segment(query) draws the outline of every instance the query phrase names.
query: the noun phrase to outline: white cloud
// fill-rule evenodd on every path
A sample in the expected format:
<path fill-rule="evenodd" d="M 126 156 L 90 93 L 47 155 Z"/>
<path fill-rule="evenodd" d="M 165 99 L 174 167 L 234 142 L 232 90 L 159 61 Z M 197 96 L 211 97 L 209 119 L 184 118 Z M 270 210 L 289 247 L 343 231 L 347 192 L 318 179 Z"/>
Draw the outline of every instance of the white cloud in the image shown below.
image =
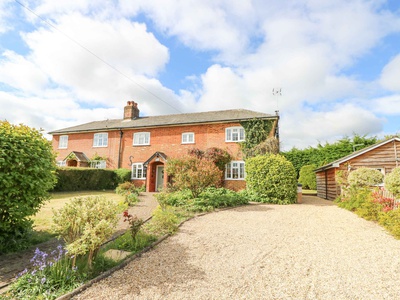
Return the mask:
<path fill-rule="evenodd" d="M 47 29 L 40 29 L 34 32 L 24 35 L 24 39 L 31 50 L 30 58 L 50 77 L 52 81 L 72 90 L 82 101 L 93 101 L 106 104 L 118 95 L 120 90 L 125 90 L 134 83 L 120 74 L 121 73 L 143 85 L 142 80 L 148 76 L 154 76 L 163 69 L 169 58 L 168 49 L 157 41 L 151 33 L 147 32 L 145 25 L 131 22 L 123 19 L 118 21 L 112 20 L 106 22 L 89 18 L 78 14 L 63 16 L 57 25 L 59 30 L 75 40 L 89 51 L 84 49 L 53 28 Z M 102 62 L 88 51 L 93 53 L 107 63 Z M 117 72 L 111 67 L 117 68 Z"/>
<path fill-rule="evenodd" d="M 0 81 L 15 89 L 14 94 L 3 92 L 0 99 L 0 118 L 6 118 L 51 130 L 96 120 L 121 117 L 123 107 L 128 99 L 138 102 L 142 115 L 154 115 L 181 112 L 242 108 L 271 113 L 277 109 L 281 111 L 281 138 L 286 147 L 296 146 L 302 147 L 351 134 L 377 133 L 382 130 L 383 120 L 375 115 L 400 113 L 395 107 L 400 107 L 398 95 L 375 99 L 380 90 L 376 82 L 363 82 L 345 72 L 377 46 L 385 36 L 400 30 L 400 18 L 380 8 L 385 1 L 350 0 L 252 1 L 212 0 L 196 1 L 156 0 L 118 1 L 96 0 L 68 1 L 39 0 L 29 4 L 40 15 L 130 78 L 126 78 L 27 11 L 25 16 L 38 28 L 21 34 L 28 48 L 28 54 L 24 56 L 17 51 L 3 51 L 0 61 Z M 169 68 L 169 50 L 149 30 L 145 24 L 134 21 L 137 16 L 147 21 L 151 19 L 152 25 L 164 39 L 196 51 L 200 55 L 204 50 L 214 61 L 203 74 L 190 73 L 192 85 L 175 93 L 159 81 L 160 74 Z M 399 92 L 400 60 L 398 55 L 383 69 L 379 83 L 387 90 Z M 282 96 L 274 97 L 271 92 L 276 87 L 282 88 Z M 4 20 L 0 11 L 0 24 Z"/>
<path fill-rule="evenodd" d="M 307 109 L 300 110 L 287 114 L 282 114 L 280 125 L 281 133 L 283 147 L 287 150 L 294 146 L 301 149 L 310 145 L 315 146 L 319 142 L 323 143 L 327 141 L 333 142 L 345 136 L 351 136 L 355 133 L 362 135 L 373 135 L 381 132 L 383 127 L 382 124 L 383 120 L 378 118 L 369 110 L 350 104 L 340 104 L 328 111 L 314 111 Z"/>
<path fill-rule="evenodd" d="M 396 95 L 392 95 L 375 99 L 370 103 L 371 110 L 375 112 L 375 113 L 389 115 L 400 115 L 400 94 L 394 94 Z"/>
<path fill-rule="evenodd" d="M 32 62 L 26 59 L 26 58 L 11 51 L 7 50 L 0 57 L 0 81 L 14 88 L 28 91 L 35 94 L 40 92 L 44 88 L 48 82 L 47 76 L 41 71 L 39 67 Z"/>
<path fill-rule="evenodd" d="M 383 68 L 380 80 L 381 85 L 388 90 L 393 91 L 400 92 L 400 54 L 395 57 Z"/>

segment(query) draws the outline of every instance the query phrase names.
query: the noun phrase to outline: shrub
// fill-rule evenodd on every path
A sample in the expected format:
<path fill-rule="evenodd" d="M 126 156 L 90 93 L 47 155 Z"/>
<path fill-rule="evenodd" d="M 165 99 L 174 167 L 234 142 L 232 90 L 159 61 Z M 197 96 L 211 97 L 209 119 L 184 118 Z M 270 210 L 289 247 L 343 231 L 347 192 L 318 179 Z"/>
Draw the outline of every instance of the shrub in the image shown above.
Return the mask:
<path fill-rule="evenodd" d="M 135 186 L 135 185 L 133 182 L 127 181 L 118 185 L 115 191 L 116 191 L 117 194 L 122 195 L 134 194 L 138 196 L 140 193 L 144 191 L 144 185 L 140 187 Z"/>
<path fill-rule="evenodd" d="M 351 211 L 355 211 L 358 208 L 365 202 L 367 198 L 371 196 L 372 191 L 368 188 L 359 188 L 355 186 L 350 186 L 345 196 L 341 196 L 336 199 L 335 201 L 338 205 L 338 206 L 346 209 Z"/>
<path fill-rule="evenodd" d="M 140 219 L 136 216 L 129 214 L 128 210 L 126 210 L 123 212 L 124 222 L 128 222 L 130 226 L 130 231 L 132 239 L 135 239 L 135 237 L 139 231 L 141 227 L 144 223 L 142 219 Z"/>
<path fill-rule="evenodd" d="M 379 219 L 379 224 L 383 225 L 391 234 L 398 239 L 400 239 L 400 209 L 395 209 L 397 210 L 392 210 L 387 212 L 387 213 L 382 214 Z"/>
<path fill-rule="evenodd" d="M 131 177 L 131 170 L 126 169 L 122 168 L 121 168 L 114 170 L 114 171 L 116 175 L 116 183 L 119 184 L 129 181 L 130 181 Z"/>
<path fill-rule="evenodd" d="M 57 169 L 57 174 L 58 180 L 57 184 L 54 188 L 54 191 L 72 191 L 95 190 L 101 190 L 114 189 L 117 185 L 117 176 L 114 170 L 89 168 L 64 167 Z"/>
<path fill-rule="evenodd" d="M 146 223 L 146 230 L 157 235 L 171 234 L 176 232 L 178 228 L 179 223 L 179 219 L 172 208 L 170 207 L 163 209 L 159 206 L 154 210 L 152 218 L 150 222 Z"/>
<path fill-rule="evenodd" d="M 359 207 L 355 207 L 355 213 L 359 216 L 367 220 L 378 221 L 381 213 L 384 211 L 383 201 L 380 201 L 380 198 L 378 193 L 374 192 L 368 192 L 368 190 L 365 190 L 364 195 L 361 197 L 364 197 L 363 201 L 359 202 Z"/>
<path fill-rule="evenodd" d="M 135 186 L 133 182 L 128 181 L 118 185 L 117 189 L 116 187 L 116 192 L 117 194 L 125 196 L 125 204 L 126 202 L 128 206 L 134 206 L 139 200 L 138 196 L 140 195 L 140 192 L 144 191 L 144 185 L 140 187 Z"/>
<path fill-rule="evenodd" d="M 172 176 L 173 183 L 172 186 L 177 189 L 189 189 L 192 193 L 192 197 L 197 197 L 202 191 L 211 186 L 219 186 L 221 178 L 221 170 L 210 160 L 187 156 L 180 159 L 169 159 L 167 163 L 166 170 L 167 173 Z"/>
<path fill-rule="evenodd" d="M 399 197 L 400 195 L 400 167 L 397 167 L 393 169 L 392 172 L 386 175 L 384 180 L 385 188 L 390 192 L 397 197 Z"/>
<path fill-rule="evenodd" d="M 349 184 L 355 186 L 360 187 L 364 187 L 371 186 L 379 184 L 383 182 L 383 174 L 378 170 L 370 168 L 365 167 L 362 167 L 350 172 L 347 179 Z"/>
<path fill-rule="evenodd" d="M 48 191 L 53 188 L 56 182 L 56 178 L 54 172 L 56 168 L 55 161 L 55 156 L 52 149 L 51 143 L 45 139 L 39 131 L 23 125 L 13 125 L 5 121 L 0 121 L 0 215 L 0 253 L 20 249 L 24 243 L 19 242 L 27 237 L 27 233 L 32 227 L 32 222 L 29 217 L 37 213 L 45 201 L 49 199 Z"/>
<path fill-rule="evenodd" d="M 188 190 L 177 191 L 169 193 L 160 193 L 156 195 L 157 200 L 162 208 L 170 206 L 179 207 L 191 212 L 197 212 L 210 211 L 222 207 L 229 207 L 241 205 L 248 203 L 248 195 L 244 193 L 240 193 L 224 188 L 216 188 L 210 187 L 201 192 L 197 198 L 193 198 L 191 192 Z"/>
<path fill-rule="evenodd" d="M 82 256 L 88 254 L 87 262 L 90 269 L 99 248 L 113 233 L 118 220 L 118 211 L 117 207 L 112 201 L 108 200 L 104 197 L 86 197 L 82 198 L 74 198 L 58 211 L 54 211 L 53 222 L 54 222 L 53 229 L 64 240 L 67 245 L 67 249 L 70 255 L 78 255 Z"/>
<path fill-rule="evenodd" d="M 298 182 L 302 184 L 303 188 L 312 190 L 316 190 L 316 176 L 314 172 L 314 171 L 316 168 L 316 166 L 314 165 L 304 165 L 300 170 L 299 174 L 299 178 Z"/>
<path fill-rule="evenodd" d="M 257 195 L 259 201 L 267 203 L 286 204 L 295 203 L 297 199 L 297 179 L 296 172 L 292 164 L 281 155 L 270 154 L 250 158 L 246 160 L 246 181 L 248 190 Z"/>

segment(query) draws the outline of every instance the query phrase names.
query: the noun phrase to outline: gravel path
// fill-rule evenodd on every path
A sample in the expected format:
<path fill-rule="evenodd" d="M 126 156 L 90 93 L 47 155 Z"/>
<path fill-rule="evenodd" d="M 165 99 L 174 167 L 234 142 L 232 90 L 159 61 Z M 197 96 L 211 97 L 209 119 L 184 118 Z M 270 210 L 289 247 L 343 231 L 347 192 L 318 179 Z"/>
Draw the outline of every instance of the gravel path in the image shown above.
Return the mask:
<path fill-rule="evenodd" d="M 97 283 L 74 299 L 400 299 L 400 241 L 394 239 L 376 224 L 363 220 L 352 213 L 339 208 L 327 201 L 314 197 L 303 197 L 303 204 L 283 206 L 271 205 L 252 205 L 214 213 L 199 217 L 185 223 L 177 234 L 167 239 L 151 251 L 146 253 L 109 277 Z"/>

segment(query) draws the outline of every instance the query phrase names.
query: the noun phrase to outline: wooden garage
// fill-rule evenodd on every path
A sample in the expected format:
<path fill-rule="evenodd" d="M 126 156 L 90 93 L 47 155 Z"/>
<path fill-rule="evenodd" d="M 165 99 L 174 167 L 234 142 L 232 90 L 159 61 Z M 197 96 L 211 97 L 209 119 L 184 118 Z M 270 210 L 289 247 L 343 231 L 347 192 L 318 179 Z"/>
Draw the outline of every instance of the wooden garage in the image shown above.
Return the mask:
<path fill-rule="evenodd" d="M 384 174 L 390 173 L 392 169 L 399 166 L 400 148 L 400 139 L 395 137 L 373 145 L 355 152 L 351 154 L 319 168 L 315 170 L 317 183 L 317 195 L 322 198 L 329 200 L 334 200 L 341 194 L 340 186 L 336 183 L 336 175 L 339 170 L 346 171 L 351 171 L 361 167 L 366 167 L 378 169 Z"/>

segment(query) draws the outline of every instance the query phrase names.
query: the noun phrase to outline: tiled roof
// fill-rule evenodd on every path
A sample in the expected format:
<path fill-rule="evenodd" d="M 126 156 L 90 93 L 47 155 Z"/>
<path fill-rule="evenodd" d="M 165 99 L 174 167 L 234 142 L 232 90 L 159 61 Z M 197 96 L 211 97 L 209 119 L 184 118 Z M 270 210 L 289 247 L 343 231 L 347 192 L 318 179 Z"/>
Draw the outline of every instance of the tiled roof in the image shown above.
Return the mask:
<path fill-rule="evenodd" d="M 144 117 L 140 117 L 136 119 L 130 119 L 126 120 L 122 119 L 105 120 L 101 121 L 96 121 L 80 125 L 52 131 L 48 134 L 57 134 L 79 132 L 86 132 L 114 130 L 130 128 L 134 128 L 159 127 L 175 125 L 183 125 L 207 123 L 240 122 L 238 121 L 249 120 L 254 118 L 269 119 L 277 118 L 277 116 L 243 109 L 235 109 L 233 110 L 215 111 L 195 113 L 191 113 L 167 115 Z"/>

